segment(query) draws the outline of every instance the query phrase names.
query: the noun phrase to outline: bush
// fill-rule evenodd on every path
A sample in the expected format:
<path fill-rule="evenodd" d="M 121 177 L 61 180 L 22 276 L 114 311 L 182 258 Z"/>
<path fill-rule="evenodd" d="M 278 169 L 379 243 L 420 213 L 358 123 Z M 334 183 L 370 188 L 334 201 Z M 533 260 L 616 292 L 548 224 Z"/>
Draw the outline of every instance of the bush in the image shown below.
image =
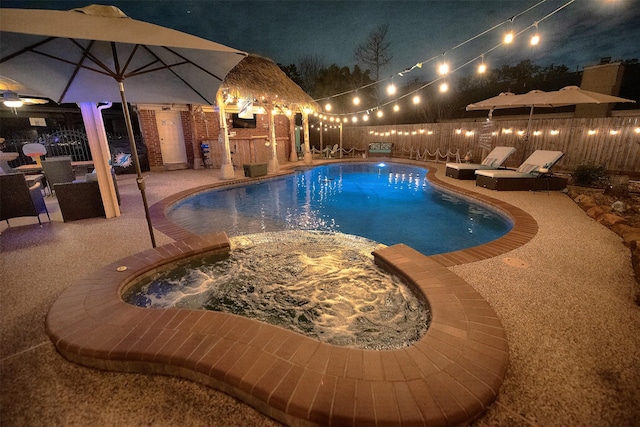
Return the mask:
<path fill-rule="evenodd" d="M 572 174 L 574 184 L 585 186 L 606 186 L 606 171 L 603 166 L 592 164 L 583 164 L 577 166 L 574 170 Z"/>

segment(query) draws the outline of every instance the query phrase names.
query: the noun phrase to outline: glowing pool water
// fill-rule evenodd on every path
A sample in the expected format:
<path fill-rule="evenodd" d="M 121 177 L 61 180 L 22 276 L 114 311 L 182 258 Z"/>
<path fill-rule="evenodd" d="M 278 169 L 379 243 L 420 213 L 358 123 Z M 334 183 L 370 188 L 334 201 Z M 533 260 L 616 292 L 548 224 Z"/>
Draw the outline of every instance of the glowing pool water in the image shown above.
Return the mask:
<path fill-rule="evenodd" d="M 204 234 L 223 231 L 231 236 L 281 230 L 302 230 L 335 231 L 359 236 L 388 245 L 404 243 L 427 255 L 449 252 L 484 244 L 503 236 L 512 228 L 512 222 L 495 210 L 450 192 L 442 191 L 429 184 L 426 178 L 427 169 L 420 167 L 401 164 L 365 163 L 339 163 L 300 171 L 288 176 L 230 188 L 217 189 L 200 193 L 177 202 L 165 213 L 171 221 L 197 234 Z"/>
<path fill-rule="evenodd" d="M 382 246 L 368 240 L 339 233 L 291 232 L 264 233 L 231 239 L 232 249 L 229 256 L 219 255 L 199 258 L 167 269 L 132 286 L 124 297 L 125 301 L 140 306 L 154 308 L 166 308 L 205 309 L 229 312 L 280 326 L 334 345 L 371 349 L 385 349 L 405 347 L 420 339 L 428 329 L 430 314 L 425 302 L 397 278 L 383 271 L 373 263 L 371 252 Z"/>

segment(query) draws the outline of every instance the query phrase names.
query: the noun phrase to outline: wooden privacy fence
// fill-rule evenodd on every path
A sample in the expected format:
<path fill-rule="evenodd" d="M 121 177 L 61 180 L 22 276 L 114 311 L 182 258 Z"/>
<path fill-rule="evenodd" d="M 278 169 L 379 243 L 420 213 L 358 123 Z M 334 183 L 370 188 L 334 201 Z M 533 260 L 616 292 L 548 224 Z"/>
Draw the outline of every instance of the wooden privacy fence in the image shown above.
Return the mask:
<path fill-rule="evenodd" d="M 531 120 L 530 135 L 526 137 L 529 124 L 528 119 L 494 119 L 488 128 L 484 120 L 438 123 L 399 125 L 343 127 L 343 149 L 365 150 L 370 142 L 393 142 L 392 157 L 424 158 L 424 153 L 460 153 L 461 158 L 469 154 L 473 160 L 480 160 L 485 153 L 479 143 L 481 139 L 489 142 L 491 147 L 500 146 L 514 146 L 517 151 L 506 162 L 507 167 L 517 167 L 532 153 L 537 149 L 561 151 L 565 154 L 556 166 L 557 170 L 571 171 L 580 164 L 593 164 L 603 166 L 611 173 L 624 173 L 636 175 L 640 173 L 640 115 L 634 116 L 598 118 L 553 118 L 535 119 Z M 339 143 L 331 134 L 324 136 L 326 143 Z"/>

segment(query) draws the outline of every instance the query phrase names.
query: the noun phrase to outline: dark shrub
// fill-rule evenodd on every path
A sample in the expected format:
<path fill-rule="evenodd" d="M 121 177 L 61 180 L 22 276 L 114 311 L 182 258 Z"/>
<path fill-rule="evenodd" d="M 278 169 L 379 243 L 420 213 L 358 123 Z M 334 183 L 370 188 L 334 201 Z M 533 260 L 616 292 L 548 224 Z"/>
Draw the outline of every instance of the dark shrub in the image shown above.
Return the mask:
<path fill-rule="evenodd" d="M 606 185 L 606 171 L 603 166 L 592 164 L 583 164 L 577 166 L 574 170 L 572 174 L 574 184 L 584 186 L 596 186 L 600 187 Z"/>

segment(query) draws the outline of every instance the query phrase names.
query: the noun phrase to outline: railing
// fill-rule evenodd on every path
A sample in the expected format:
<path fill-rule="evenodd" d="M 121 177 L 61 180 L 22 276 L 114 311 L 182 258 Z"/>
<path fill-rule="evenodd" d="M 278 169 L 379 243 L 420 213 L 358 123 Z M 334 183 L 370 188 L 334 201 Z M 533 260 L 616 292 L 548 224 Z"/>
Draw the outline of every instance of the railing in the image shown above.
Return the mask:
<path fill-rule="evenodd" d="M 0 144 L 0 150 L 4 152 L 13 152 L 18 153 L 18 157 L 9 164 L 13 167 L 34 163 L 30 157 L 24 155 L 22 148 L 25 145 L 31 143 L 39 143 L 45 146 L 47 152 L 45 157 L 67 156 L 71 156 L 73 161 L 88 161 L 93 159 L 90 151 L 86 134 L 84 129 L 64 128 L 62 129 L 46 129 L 39 131 L 37 135 L 32 136 L 16 137 L 6 140 Z M 116 155 L 118 151 L 123 151 L 119 146 L 124 146 L 128 147 L 128 142 L 123 145 L 121 135 L 113 134 L 109 134 L 108 138 L 112 156 Z M 140 137 L 136 135 L 136 141 L 141 141 Z"/>

